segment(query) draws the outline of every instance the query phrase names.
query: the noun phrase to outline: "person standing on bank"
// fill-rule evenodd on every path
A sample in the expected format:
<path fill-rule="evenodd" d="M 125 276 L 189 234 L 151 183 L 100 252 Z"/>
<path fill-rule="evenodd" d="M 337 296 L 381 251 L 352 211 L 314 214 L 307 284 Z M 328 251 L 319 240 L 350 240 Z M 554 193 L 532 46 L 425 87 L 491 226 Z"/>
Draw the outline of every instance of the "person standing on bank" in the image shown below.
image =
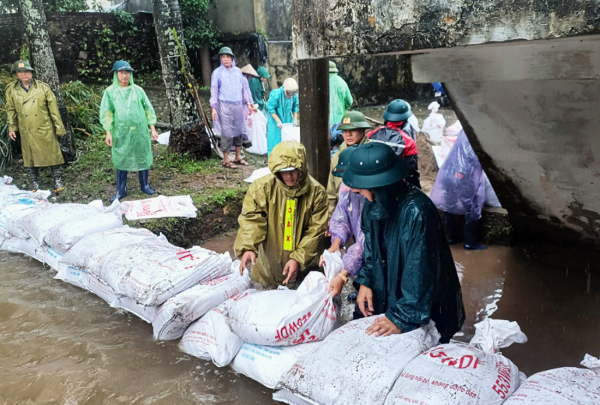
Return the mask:
<path fill-rule="evenodd" d="M 58 192 L 64 189 L 61 179 L 61 171 L 60 167 L 64 162 L 57 136 L 67 134 L 60 116 L 55 95 L 47 84 L 33 78 L 33 69 L 28 61 L 20 60 L 14 63 L 12 70 L 17 74 L 18 80 L 8 84 L 5 94 L 8 130 L 10 139 L 16 142 L 16 133 L 19 132 L 22 146 L 23 164 L 29 171 L 31 179 L 31 189 L 36 192 L 41 186 L 40 167 L 51 167 L 52 174 L 55 184 L 54 191 Z"/>
<path fill-rule="evenodd" d="M 347 109 L 351 107 L 353 103 L 353 98 L 348 86 L 344 79 L 343 79 L 338 75 L 339 71 L 336 65 L 333 61 L 329 61 L 329 94 L 330 100 L 329 107 L 330 111 L 329 120 L 329 125 L 332 126 L 338 123 L 340 123 Z"/>
<path fill-rule="evenodd" d="M 354 283 L 359 290 L 354 318 L 366 317 L 376 314 L 386 314 L 365 331 L 376 336 L 406 333 L 428 324 L 431 319 L 440 333 L 442 343 L 447 343 L 452 336 L 461 329 L 465 319 L 461 288 L 452 255 L 444 233 L 436 206 L 424 193 L 404 180 L 408 173 L 408 166 L 405 160 L 397 156 L 390 146 L 371 141 L 353 151 L 343 177 L 344 185 L 359 191 L 366 199 L 361 218 L 361 226 L 365 240 L 362 266 Z"/>
<path fill-rule="evenodd" d="M 121 60 L 114 63 L 113 68 L 113 83 L 104 91 L 100 109 L 100 121 L 106 133 L 105 143 L 111 148 L 112 160 L 117 170 L 117 193 L 110 199 L 111 203 L 116 199 L 121 200 L 127 196 L 127 171 L 138 172 L 141 192 L 152 195 L 156 192 L 149 187 L 149 169 L 153 162 L 153 156 L 151 146 L 151 139 L 158 140 L 158 135 L 155 128 L 157 119 L 153 108 L 146 94 L 142 88 L 134 84 L 133 70 L 128 62 Z"/>
<path fill-rule="evenodd" d="M 296 126 L 298 126 L 299 99 L 297 94 L 298 92 L 298 84 L 293 78 L 289 78 L 284 81 L 283 87 L 271 91 L 267 105 L 268 116 L 267 133 L 267 143 L 268 155 L 270 155 L 274 147 L 281 142 L 282 138 L 281 131 L 283 124 L 292 123 Z"/>
<path fill-rule="evenodd" d="M 236 164 L 246 166 L 250 165 L 241 158 L 242 142 L 246 124 L 245 115 L 250 115 L 255 112 L 252 95 L 247 80 L 240 69 L 236 67 L 234 54 L 229 47 L 222 47 L 219 52 L 221 66 L 214 70 L 211 77 L 211 93 L 210 104 L 212 111 L 212 119 L 215 125 L 219 124 L 221 137 L 220 148 L 224 155 L 223 166 L 232 169 L 238 168 Z M 235 160 L 231 162 L 229 156 L 229 152 L 232 146 L 235 147 Z"/>

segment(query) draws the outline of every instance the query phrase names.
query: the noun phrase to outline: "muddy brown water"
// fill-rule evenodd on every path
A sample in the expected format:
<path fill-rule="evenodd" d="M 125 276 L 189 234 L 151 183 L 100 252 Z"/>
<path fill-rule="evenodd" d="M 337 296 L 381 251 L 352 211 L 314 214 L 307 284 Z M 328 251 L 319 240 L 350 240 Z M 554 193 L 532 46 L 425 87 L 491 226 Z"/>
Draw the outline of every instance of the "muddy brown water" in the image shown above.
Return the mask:
<path fill-rule="evenodd" d="M 183 404 L 273 404 L 270 390 L 227 368 L 220 369 L 207 362 L 190 357 L 179 350 L 176 342 L 155 342 L 151 326 L 131 315 L 111 308 L 102 300 L 89 293 L 52 278 L 52 273 L 39 263 L 19 255 L 0 252 L 0 404 Z M 461 272 L 463 293 L 468 319 L 457 339 L 468 340 L 473 334 L 475 323 L 489 316 L 517 321 L 529 338 L 528 343 L 505 349 L 504 353 L 528 375 L 549 368 L 578 365 L 586 352 L 596 356 L 600 355 L 600 286 L 592 259 L 575 251 L 533 253 L 514 248 L 494 247 L 482 252 L 468 252 L 453 246 L 454 259 L 465 267 Z M 202 245 L 220 252 L 231 250 L 233 236 L 227 235 Z M 351 306 L 346 304 L 343 311 L 347 319 L 351 311 Z"/>

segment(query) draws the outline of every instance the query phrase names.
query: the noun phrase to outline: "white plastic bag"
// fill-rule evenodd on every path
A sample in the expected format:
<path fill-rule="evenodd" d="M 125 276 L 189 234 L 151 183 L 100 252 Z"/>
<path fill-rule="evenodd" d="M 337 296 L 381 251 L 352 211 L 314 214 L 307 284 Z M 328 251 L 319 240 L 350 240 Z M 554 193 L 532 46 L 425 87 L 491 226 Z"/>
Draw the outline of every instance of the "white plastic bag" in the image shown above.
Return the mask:
<path fill-rule="evenodd" d="M 283 124 L 283 126 L 281 130 L 281 141 L 283 142 L 287 141 L 291 141 L 300 143 L 301 135 L 300 127 L 295 127 L 293 123 L 286 123 L 288 124 Z"/>
<path fill-rule="evenodd" d="M 344 267 L 341 252 L 337 251 L 332 253 L 327 250 L 323 252 L 324 265 L 323 267 L 326 278 L 330 281 L 342 272 Z"/>
<path fill-rule="evenodd" d="M 229 320 L 232 331 L 245 341 L 259 345 L 282 346 L 288 346 L 317 341 L 325 338 L 336 327 L 338 315 L 331 295 L 328 291 L 329 283 L 323 274 L 314 271 L 309 273 L 299 287 L 297 291 L 285 290 L 264 291 L 231 303 L 228 309 Z"/>
<path fill-rule="evenodd" d="M 446 121 L 442 114 L 437 113 L 439 106 L 438 102 L 433 102 L 427 107 L 431 112 L 430 114 L 424 121 L 421 131 L 427 133 L 432 141 L 437 142 L 441 141 L 443 134 L 444 128 Z"/>
<path fill-rule="evenodd" d="M 244 182 L 251 183 L 255 182 L 254 181 L 259 179 L 272 173 L 268 167 L 264 167 L 264 168 L 257 169 L 253 171 L 253 172 L 248 178 L 244 179 Z"/>
<path fill-rule="evenodd" d="M 241 373 L 267 387 L 267 388 L 274 389 L 283 374 L 287 372 L 296 362 L 301 356 L 314 352 L 322 342 L 308 343 L 287 347 L 261 346 L 245 342 L 231 365 L 234 371 Z"/>
<path fill-rule="evenodd" d="M 167 242 L 156 239 L 113 250 L 102 257 L 97 265 L 87 269 L 105 282 L 119 294 L 129 297 L 142 306 L 157 306 L 179 293 L 199 283 L 215 279 L 229 273 L 231 260 L 228 252 L 222 255 L 199 247 L 194 247 L 187 249 L 176 247 Z"/>
<path fill-rule="evenodd" d="M 476 333 L 470 345 L 454 342 L 435 347 L 418 356 L 407 365 L 394 385 L 386 400 L 384 405 L 401 405 L 412 403 L 424 405 L 467 405 L 500 404 L 518 388 L 520 381 L 518 368 L 508 359 L 497 352 L 499 348 L 507 347 L 515 342 L 524 343 L 528 340 L 516 323 L 500 320 L 488 319 L 476 324 Z"/>
<path fill-rule="evenodd" d="M 454 124 L 448 127 L 445 132 L 446 132 L 445 136 L 454 137 L 458 137 L 458 136 L 461 132 L 463 129 L 461 122 L 458 119 Z"/>
<path fill-rule="evenodd" d="M 160 306 L 153 322 L 154 337 L 159 340 L 171 340 L 180 338 L 191 323 L 201 317 L 211 309 L 219 305 L 234 296 L 250 288 L 251 282 L 247 270 L 242 277 L 237 270 L 227 275 L 192 287 L 172 297 Z M 239 269 L 239 260 L 237 264 Z"/>
<path fill-rule="evenodd" d="M 267 140 L 266 136 L 268 120 L 264 113 L 259 111 L 248 118 L 246 131 L 249 137 L 251 137 L 252 147 L 246 150 L 250 153 L 261 155 L 267 154 Z"/>
<path fill-rule="evenodd" d="M 545 371 L 535 374 L 528 378 L 513 395 L 508 398 L 504 405 L 526 405 L 557 404 L 600 405 L 600 360 L 587 354 L 581 364 L 588 369 L 569 367 L 559 368 Z"/>
<path fill-rule="evenodd" d="M 227 321 L 227 309 L 229 302 L 239 300 L 249 295 L 256 293 L 255 289 L 249 289 L 214 308 L 209 311 L 201 318 L 190 326 L 185 332 L 179 345 L 181 350 L 193 356 L 206 360 L 212 360 L 215 365 L 222 367 L 229 365 L 245 342 L 238 336 L 232 332 Z"/>
<path fill-rule="evenodd" d="M 108 231 L 91 234 L 83 238 L 68 251 L 60 260 L 59 266 L 72 266 L 79 268 L 86 269 L 95 274 L 99 274 L 99 265 L 104 257 L 113 250 L 118 249 L 123 249 L 129 246 L 146 241 L 157 240 L 167 243 L 167 239 L 163 236 L 157 237 L 154 233 L 142 228 L 132 228 L 126 226 Z"/>
<path fill-rule="evenodd" d="M 118 214 L 112 213 L 99 213 L 81 218 L 76 218 L 73 220 L 60 223 L 49 229 L 44 239 L 45 243 L 64 255 L 70 248 L 86 236 L 92 234 L 106 231 L 122 227 L 123 225 L 120 211 Z"/>
<path fill-rule="evenodd" d="M 175 217 L 196 218 L 197 214 L 197 210 L 190 195 L 168 197 L 161 195 L 161 196 L 142 200 L 126 201 L 120 204 L 123 212 L 127 220 L 134 220 L 154 218 Z"/>
<path fill-rule="evenodd" d="M 366 330 L 380 315 L 352 321 L 333 332 L 320 344 L 316 351 L 300 358 L 282 378 L 278 386 L 312 403 L 327 405 L 340 404 L 382 404 L 397 378 L 412 359 L 435 346 L 439 341 L 440 336 L 432 322 L 428 325 L 407 333 L 378 337 L 366 334 Z"/>

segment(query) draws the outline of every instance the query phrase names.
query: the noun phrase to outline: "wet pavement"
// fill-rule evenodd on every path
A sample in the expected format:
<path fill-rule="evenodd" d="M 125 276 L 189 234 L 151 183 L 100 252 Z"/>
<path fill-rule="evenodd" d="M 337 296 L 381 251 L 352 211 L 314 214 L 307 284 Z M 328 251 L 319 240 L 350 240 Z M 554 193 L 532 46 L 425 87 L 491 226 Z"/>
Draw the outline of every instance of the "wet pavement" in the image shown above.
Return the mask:
<path fill-rule="evenodd" d="M 37 262 L 18 255 L 0 252 L 0 404 L 234 404 L 271 404 L 271 391 L 227 368 L 218 369 L 210 363 L 196 359 L 182 353 L 175 342 L 155 342 L 151 326 L 131 315 L 111 308 L 102 300 L 89 293 L 52 278 L 52 273 Z M 493 247 L 483 252 L 470 252 L 454 246 L 454 259 L 462 265 L 461 274 L 467 321 L 457 339 L 468 340 L 474 332 L 473 324 L 489 316 L 517 321 L 529 338 L 528 343 L 505 349 L 504 353 L 528 375 L 549 368 L 578 365 L 586 352 L 596 356 L 600 355 L 600 322 L 600 284 L 597 271 L 597 257 L 573 250 L 551 248 L 538 251 L 515 248 Z M 234 237 L 230 234 L 202 245 L 221 252 L 231 249 Z M 352 308 L 346 301 L 343 311 L 348 318 Z"/>

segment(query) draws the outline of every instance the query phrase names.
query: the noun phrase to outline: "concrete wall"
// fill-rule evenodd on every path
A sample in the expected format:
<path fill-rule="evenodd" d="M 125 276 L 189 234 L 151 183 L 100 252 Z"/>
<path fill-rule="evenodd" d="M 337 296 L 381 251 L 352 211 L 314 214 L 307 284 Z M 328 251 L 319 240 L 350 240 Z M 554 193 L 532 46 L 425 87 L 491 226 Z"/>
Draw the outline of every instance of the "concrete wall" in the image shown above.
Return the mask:
<path fill-rule="evenodd" d="M 211 6 L 211 15 L 214 23 L 223 33 L 235 35 L 245 33 L 251 33 L 256 31 L 254 13 L 254 0 L 217 0 Z"/>

